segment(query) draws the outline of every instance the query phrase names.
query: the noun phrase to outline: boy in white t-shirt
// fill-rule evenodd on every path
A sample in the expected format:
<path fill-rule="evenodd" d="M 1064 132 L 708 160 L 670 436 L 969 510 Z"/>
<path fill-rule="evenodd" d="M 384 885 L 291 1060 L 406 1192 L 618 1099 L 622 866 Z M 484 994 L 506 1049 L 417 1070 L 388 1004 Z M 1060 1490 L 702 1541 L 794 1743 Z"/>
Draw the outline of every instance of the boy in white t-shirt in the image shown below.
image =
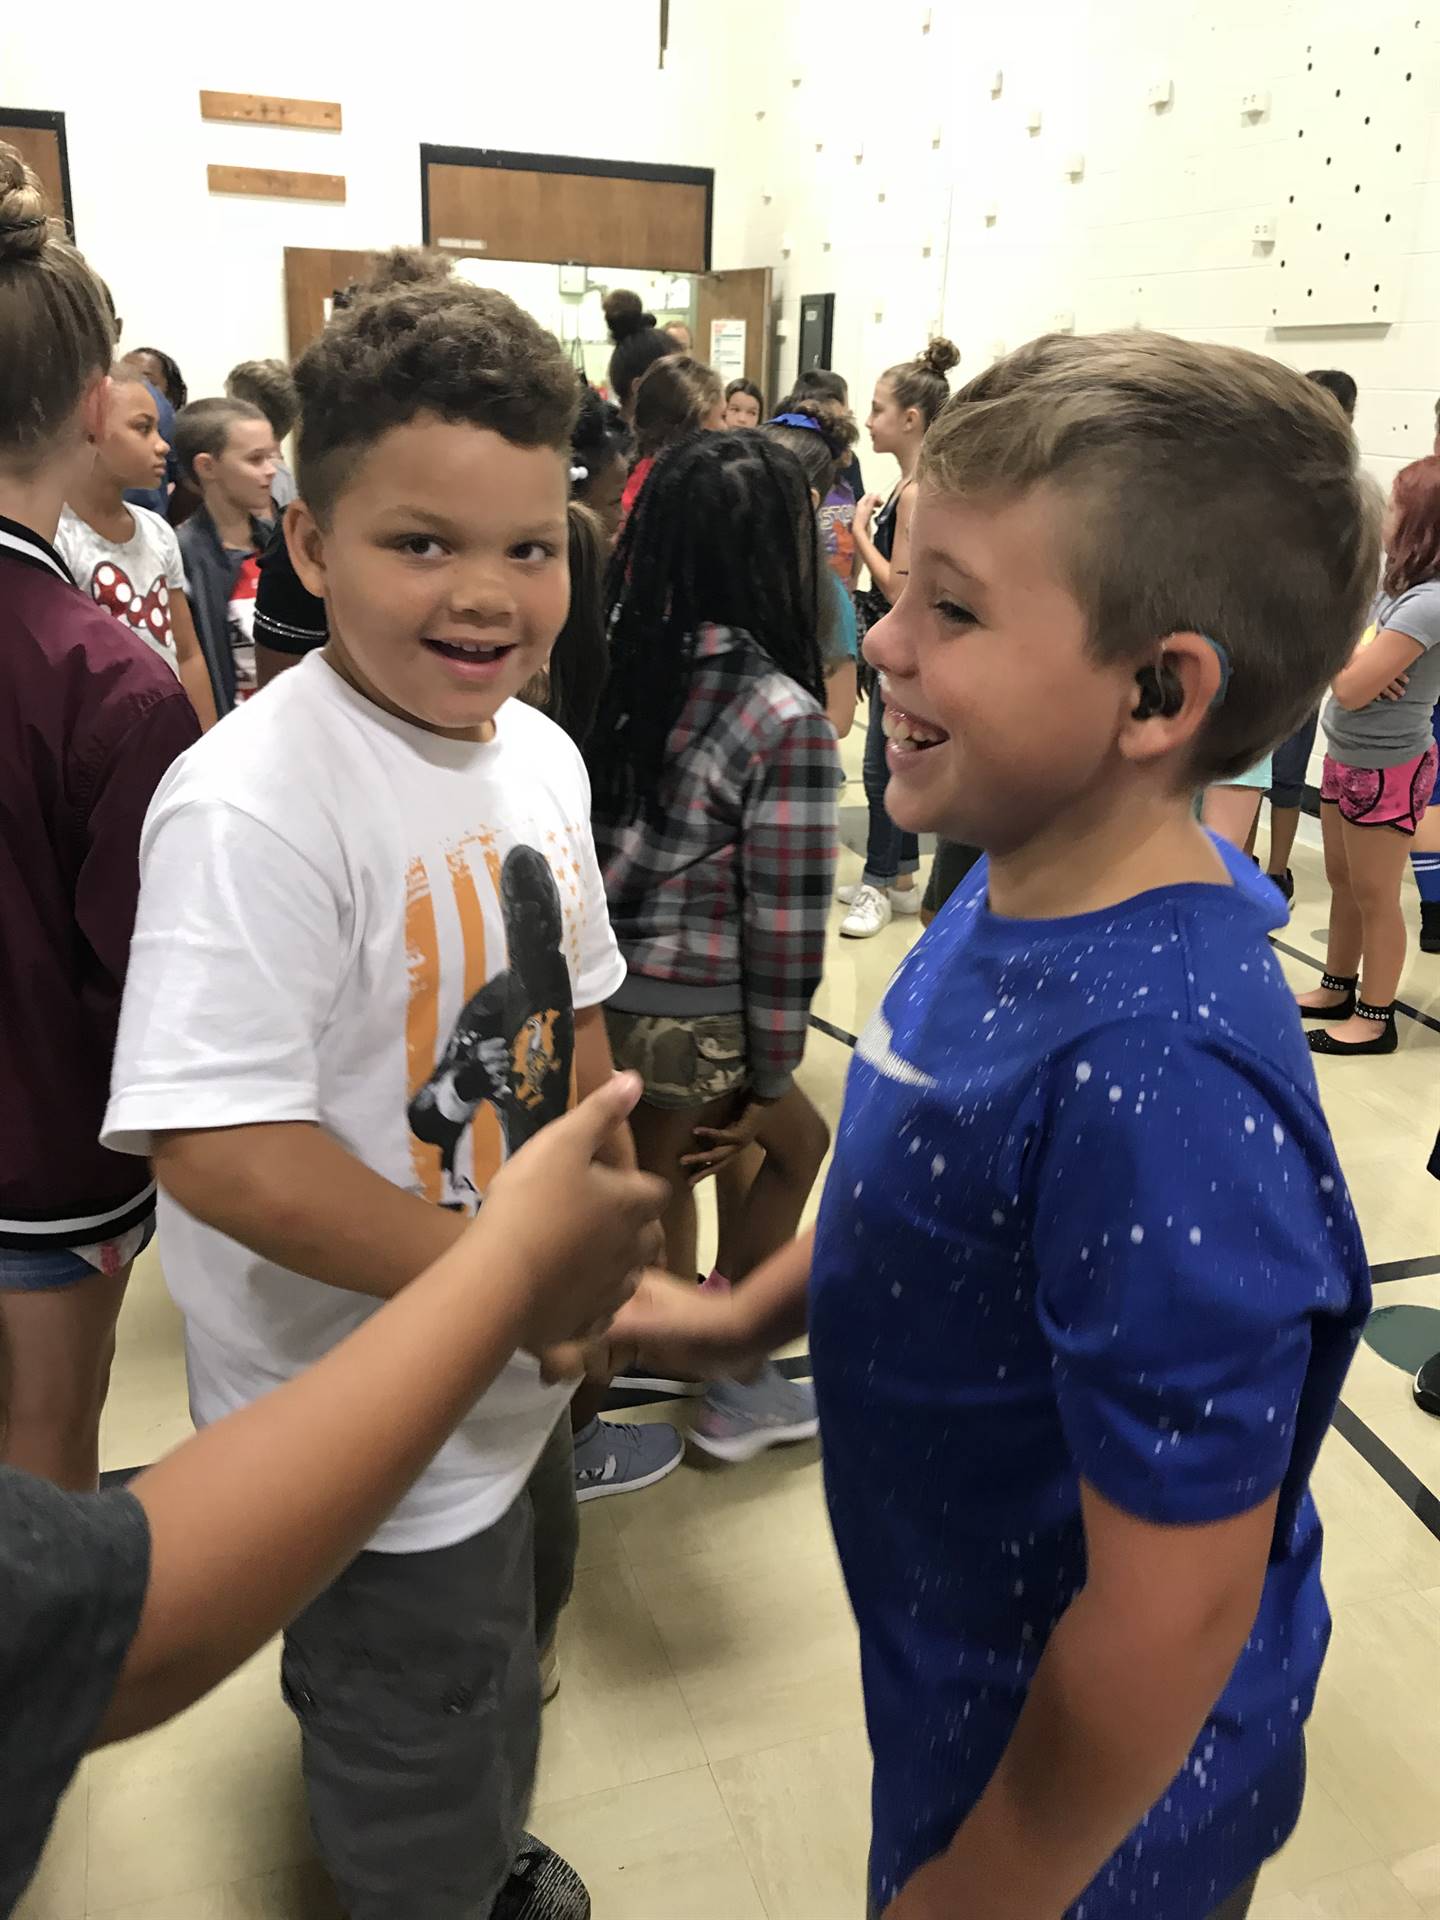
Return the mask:
<path fill-rule="evenodd" d="M 192 1410 L 203 1425 L 311 1364 L 458 1238 L 507 1154 L 612 1072 L 601 1008 L 624 976 L 591 843 L 589 786 L 579 754 L 554 724 L 513 697 L 545 662 L 568 607 L 566 496 L 576 377 L 555 340 L 503 296 L 452 281 L 374 297 L 338 317 L 296 368 L 304 411 L 289 539 L 297 572 L 325 602 L 330 641 L 182 758 L 156 795 L 142 839 L 142 890 L 104 1139 L 153 1158 L 161 1189 L 161 1255 L 185 1324 Z M 284 1693 L 300 1721 L 313 1831 L 351 1920 L 579 1920 L 590 1903 L 570 1870 L 522 1833 L 538 1745 L 537 1629 L 527 1486 L 568 1399 L 526 1356 L 511 1363 L 365 1551 L 286 1634 Z"/>
<path fill-rule="evenodd" d="M 213 725 L 216 717 L 212 688 L 187 601 L 188 584 L 175 531 L 153 510 L 125 503 L 125 490 L 155 486 L 164 475 L 168 445 L 160 435 L 155 397 L 138 369 L 124 362 L 112 369 L 103 431 L 93 438 L 93 465 L 71 484 L 70 497 L 62 511 L 55 544 L 78 586 L 159 654 L 181 679 L 203 729 Z"/>

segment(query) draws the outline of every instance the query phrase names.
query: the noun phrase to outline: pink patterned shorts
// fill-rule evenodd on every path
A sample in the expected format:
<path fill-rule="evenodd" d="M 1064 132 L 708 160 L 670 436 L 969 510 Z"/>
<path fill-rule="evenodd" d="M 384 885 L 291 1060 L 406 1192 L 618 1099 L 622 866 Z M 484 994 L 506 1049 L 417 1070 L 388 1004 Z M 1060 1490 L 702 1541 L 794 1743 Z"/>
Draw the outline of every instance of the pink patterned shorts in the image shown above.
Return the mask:
<path fill-rule="evenodd" d="M 1325 755 L 1321 791 L 1321 801 L 1338 805 L 1342 819 L 1357 825 L 1387 826 L 1412 836 L 1430 803 L 1435 788 L 1440 752 L 1433 742 L 1424 753 L 1400 765 L 1382 769 L 1355 768 Z"/>

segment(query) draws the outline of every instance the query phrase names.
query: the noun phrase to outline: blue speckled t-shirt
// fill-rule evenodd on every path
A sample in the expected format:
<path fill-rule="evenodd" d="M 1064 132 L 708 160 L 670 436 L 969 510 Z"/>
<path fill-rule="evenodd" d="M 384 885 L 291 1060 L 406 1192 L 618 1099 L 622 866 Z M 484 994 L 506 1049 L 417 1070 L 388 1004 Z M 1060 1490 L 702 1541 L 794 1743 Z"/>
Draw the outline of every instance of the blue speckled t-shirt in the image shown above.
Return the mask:
<path fill-rule="evenodd" d="M 858 1046 L 814 1252 L 811 1333 L 831 1516 L 861 1634 L 867 1714 L 875 1761 L 872 1887 L 882 1908 L 920 1865 L 947 1846 L 1005 1749 L 1048 1635 L 1086 1578 L 1079 1477 L 1121 1508 L 1154 1523 L 1201 1525 L 1245 1512 L 1281 1489 L 1270 1565 L 1255 1629 L 1185 1768 L 1071 1910 L 1074 1920 L 1201 1920 L 1289 1835 L 1303 1791 L 1303 1737 L 1330 1626 L 1319 1578 L 1320 1527 L 1306 1484 L 1370 1303 L 1365 1252 L 1323 1115 L 1294 1003 L 1265 937 L 1285 916 L 1278 895 L 1241 854 L 1221 848 L 1235 884 L 1164 887 L 1106 911 L 1049 922 L 1003 920 L 988 912 L 983 860 L 903 966 Z"/>

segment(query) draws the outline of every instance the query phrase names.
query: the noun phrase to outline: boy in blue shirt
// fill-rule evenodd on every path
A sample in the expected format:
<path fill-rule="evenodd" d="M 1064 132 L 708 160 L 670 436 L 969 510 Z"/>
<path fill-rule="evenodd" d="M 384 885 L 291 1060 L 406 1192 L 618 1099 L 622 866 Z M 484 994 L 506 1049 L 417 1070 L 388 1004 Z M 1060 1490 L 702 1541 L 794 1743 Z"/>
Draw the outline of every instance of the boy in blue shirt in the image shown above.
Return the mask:
<path fill-rule="evenodd" d="M 988 850 L 897 975 L 858 1046 L 818 1230 L 764 1267 L 730 1301 L 696 1300 L 653 1279 L 622 1315 L 621 1332 L 668 1365 L 739 1366 L 809 1321 L 831 1516 L 860 1632 L 875 1776 L 871 1900 L 885 1920 L 1239 1920 L 1260 1867 L 1293 1829 L 1304 1787 L 1303 1732 L 1329 1633 L 1309 1476 L 1369 1304 L 1366 1260 L 1290 998 L 1265 936 L 1285 915 L 1276 890 L 1194 822 L 1193 792 L 1250 764 L 1294 724 L 1349 655 L 1376 578 L 1378 528 L 1346 423 L 1299 375 L 1250 353 L 1133 334 L 1038 340 L 959 393 L 926 442 L 905 594 L 866 642 L 888 702 L 889 811 L 897 823 Z"/>

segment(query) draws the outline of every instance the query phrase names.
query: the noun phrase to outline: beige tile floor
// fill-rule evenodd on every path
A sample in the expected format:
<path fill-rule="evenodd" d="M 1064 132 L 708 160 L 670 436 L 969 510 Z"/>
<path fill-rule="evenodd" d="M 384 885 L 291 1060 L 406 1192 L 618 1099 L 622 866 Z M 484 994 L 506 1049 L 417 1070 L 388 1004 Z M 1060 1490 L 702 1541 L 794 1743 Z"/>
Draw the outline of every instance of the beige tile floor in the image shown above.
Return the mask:
<path fill-rule="evenodd" d="M 854 1635 L 823 1513 L 816 1451 L 806 1447 L 733 1472 L 687 1468 L 650 1492 L 587 1507 L 577 1594 L 563 1630 L 564 1687 L 547 1715 L 534 1827 L 576 1863 L 592 1889 L 596 1920 L 851 1920 L 862 1912 L 868 1773 Z M 1330 1437 L 1316 1484 L 1329 1533 L 1327 1570 L 1337 1632 L 1312 1730 L 1310 1794 L 1298 1834 L 1265 1874 L 1254 1920 L 1440 1920 L 1440 1544 L 1342 1437 Z M 27 1920 L 335 1920 L 336 1909 L 311 1858 L 298 1779 L 295 1732 L 279 1699 L 273 1648 L 172 1726 L 91 1759 L 66 1802 L 38 1882 L 19 1912 Z M 1322 1089 L 1376 1262 L 1440 1253 L 1440 1187 L 1423 1172 L 1440 1105 L 1440 1035 L 1406 1021 L 1402 1052 L 1388 1062 L 1322 1063 Z M 146 1257 L 127 1306 L 104 1446 L 109 1466 L 146 1461 L 187 1433 L 177 1325 L 154 1258 Z M 1413 1408 L 1405 1375 L 1362 1348 L 1347 1388 L 1347 1402 L 1430 1487 L 1440 1492 L 1440 1426 Z M 869 944 L 836 942 L 816 1012 L 855 1032 L 914 934 L 898 924 Z M 803 1078 L 826 1114 L 837 1114 L 848 1052 L 815 1032 Z M 1313 953 L 1325 903 L 1317 852 L 1300 849 L 1300 904 L 1288 941 Z M 1440 1015 L 1440 961 L 1412 957 L 1404 993 Z M 1440 1275 L 1383 1288 L 1384 1301 L 1440 1305 Z"/>

